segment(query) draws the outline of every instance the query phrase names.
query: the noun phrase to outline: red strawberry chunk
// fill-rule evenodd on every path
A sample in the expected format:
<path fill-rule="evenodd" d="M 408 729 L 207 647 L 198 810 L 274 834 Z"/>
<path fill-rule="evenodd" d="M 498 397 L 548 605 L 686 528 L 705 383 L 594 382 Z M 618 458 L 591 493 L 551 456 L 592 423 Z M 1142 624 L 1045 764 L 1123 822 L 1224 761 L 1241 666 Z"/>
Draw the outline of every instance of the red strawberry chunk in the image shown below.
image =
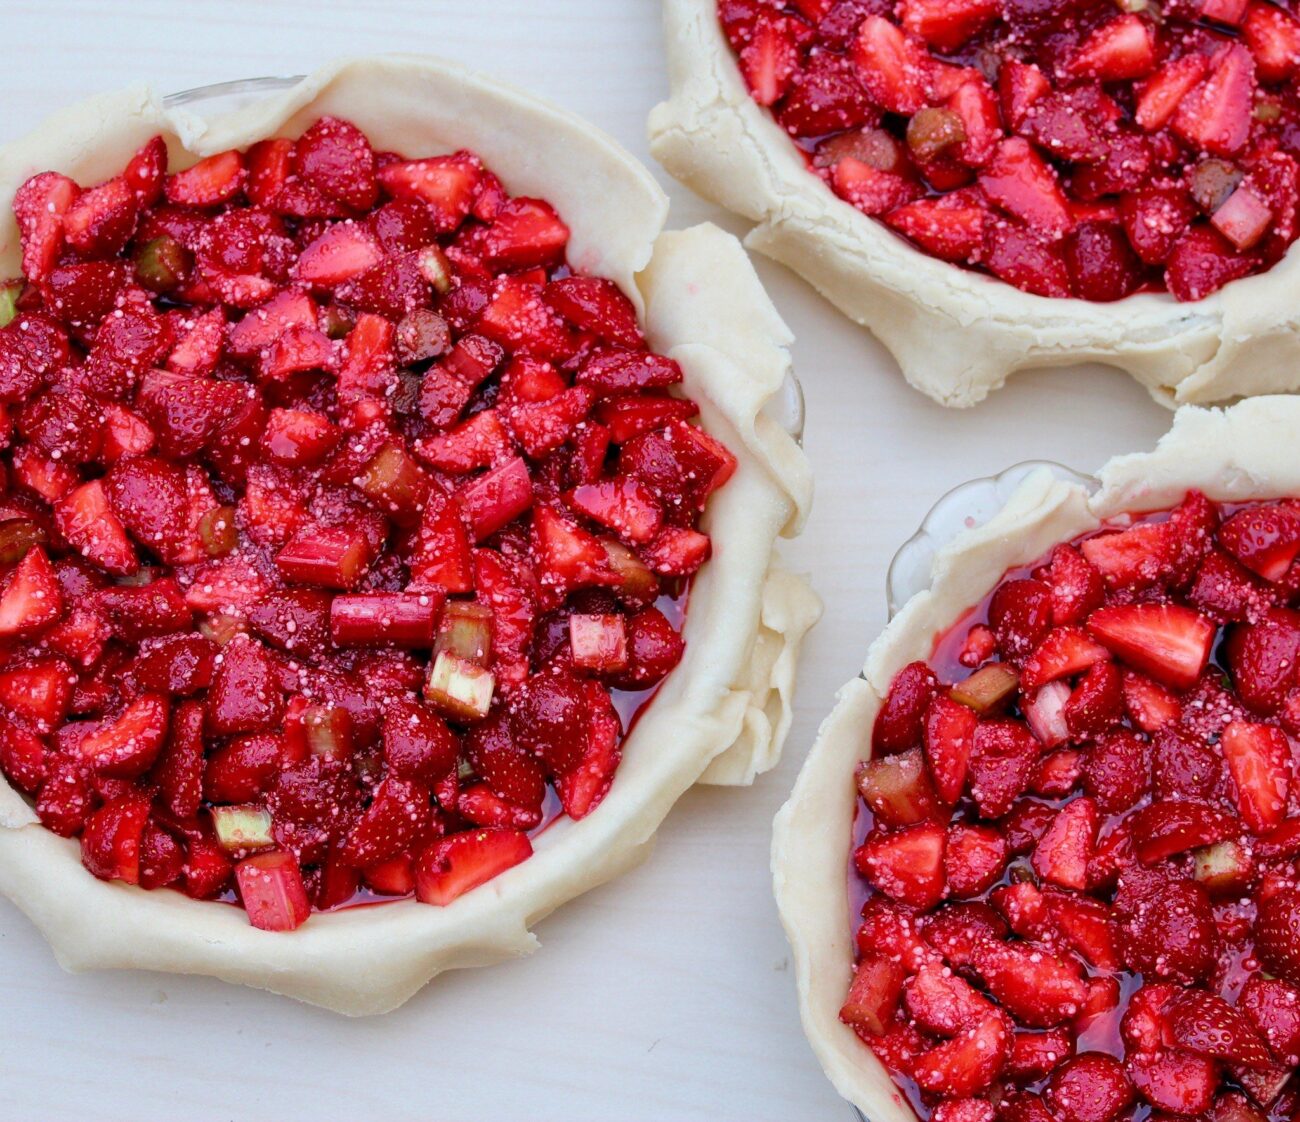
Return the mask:
<path fill-rule="evenodd" d="M 992 0 L 962 0 L 958 3 L 947 3 L 940 0 L 905 0 L 899 6 L 899 14 L 903 27 L 941 50 L 950 51 L 961 46 L 999 16 L 1001 7 Z"/>
<path fill-rule="evenodd" d="M 434 214 L 437 231 L 442 232 L 454 230 L 468 214 L 482 172 L 477 160 L 464 152 L 449 156 L 436 157 L 407 163 L 392 163 L 379 169 L 378 176 L 381 185 L 393 198 L 418 200 L 428 204 Z"/>
<path fill-rule="evenodd" d="M 1292 75 L 1300 65 L 1300 22 L 1283 10 L 1266 3 L 1254 2 L 1247 7 L 1242 32 L 1243 40 L 1253 56 L 1260 79 L 1266 82 L 1282 81 Z"/>
<path fill-rule="evenodd" d="M 742 74 L 755 100 L 761 105 L 772 105 L 782 97 L 788 89 L 799 62 L 797 50 L 785 20 L 763 17 L 755 23 L 748 43 L 740 53 L 739 58 Z"/>
<path fill-rule="evenodd" d="M 1129 819 L 1131 833 L 1139 859 L 1145 864 L 1152 865 L 1172 855 L 1234 837 L 1239 830 L 1231 817 L 1209 806 L 1190 802 L 1161 802 L 1136 811 Z"/>
<path fill-rule="evenodd" d="M 945 835 L 942 828 L 932 823 L 922 823 L 901 829 L 894 833 L 869 837 L 855 853 L 854 860 L 859 872 L 880 891 L 892 899 L 920 908 L 931 907 L 941 899 L 945 888 L 943 862 Z"/>
<path fill-rule="evenodd" d="M 883 1034 L 892 1022 L 901 998 L 905 976 L 902 967 L 890 958 L 876 955 L 865 958 L 858 964 L 848 996 L 839 1013 L 840 1020 L 862 1033 L 879 1036 Z"/>
<path fill-rule="evenodd" d="M 1091 799 L 1084 797 L 1075 800 L 1062 809 L 1038 843 L 1033 856 L 1034 867 L 1041 877 L 1063 887 L 1084 890 L 1087 886 L 1087 865 L 1092 856 L 1097 834 L 1098 809 Z"/>
<path fill-rule="evenodd" d="M 937 1046 L 918 1058 L 913 1070 L 916 1081 L 924 1090 L 951 1098 L 959 1098 L 973 1095 L 989 1086 L 997 1076 L 1010 1054 L 1011 1034 L 1003 1018 L 995 1012 L 949 1041 Z"/>
<path fill-rule="evenodd" d="M 377 266 L 384 257 L 377 241 L 361 226 L 345 222 L 331 226 L 318 238 L 305 248 L 298 258 L 295 272 L 298 279 L 308 285 L 331 289 Z"/>
<path fill-rule="evenodd" d="M 148 770 L 160 753 L 168 729 L 169 709 L 165 699 L 157 695 L 145 694 L 125 708 L 117 717 L 96 723 L 88 728 L 80 740 L 78 750 L 86 764 L 102 775 L 123 778 L 133 778 Z"/>
<path fill-rule="evenodd" d="M 242 188 L 245 175 L 243 156 L 237 151 L 227 151 L 203 159 L 188 169 L 168 176 L 163 188 L 169 202 L 198 207 L 211 207 L 227 202 Z"/>
<path fill-rule="evenodd" d="M 925 717 L 924 733 L 925 755 L 940 799 L 947 804 L 955 804 L 964 792 L 977 725 L 977 716 L 971 709 L 940 695 L 930 705 Z"/>
<path fill-rule="evenodd" d="M 979 182 L 985 194 L 1009 213 L 1048 237 L 1058 237 L 1072 227 L 1073 221 L 1068 204 L 1053 173 L 1026 141 L 1020 138 L 1011 138 L 1001 143 L 988 166 L 980 173 Z"/>
<path fill-rule="evenodd" d="M 1289 793 L 1294 780 L 1291 748 L 1284 733 L 1273 726 L 1233 720 L 1224 730 L 1221 745 L 1235 789 L 1237 805 L 1243 820 L 1253 833 L 1265 834 L 1279 826 L 1286 814 Z"/>
<path fill-rule="evenodd" d="M 1210 75 L 1181 100 L 1172 124 L 1174 131 L 1189 143 L 1209 153 L 1226 156 L 1236 154 L 1245 144 L 1249 134 L 1252 105 L 1256 90 L 1255 63 L 1249 51 L 1238 43 L 1223 48 L 1213 61 Z"/>
<path fill-rule="evenodd" d="M 1059 1117 L 1069 1122 L 1109 1122 L 1129 1106 L 1134 1098 L 1133 1088 L 1120 1062 L 1109 1055 L 1098 1053 L 1085 1053 L 1068 1060 L 1057 1069 L 1048 1085 L 1046 1096 Z"/>
<path fill-rule="evenodd" d="M 852 57 L 858 69 L 858 77 L 873 102 L 889 112 L 911 115 L 925 105 L 925 78 L 927 67 L 927 55 L 919 41 L 907 37 L 893 24 L 882 17 L 873 15 L 868 17 L 860 26 Z"/>
<path fill-rule="evenodd" d="M 1188 989 L 1172 999 L 1165 1011 L 1165 1040 L 1168 1045 L 1175 1046 L 1213 1058 L 1257 1069 L 1270 1066 L 1271 1060 L 1266 1044 L 1248 1018 L 1218 995 Z"/>
<path fill-rule="evenodd" d="M 1215 633 L 1214 625 L 1192 610 L 1169 604 L 1137 604 L 1102 608 L 1090 615 L 1087 623 L 1088 631 L 1117 657 L 1131 666 L 1170 686 L 1185 689 L 1194 683 L 1206 665 Z"/>
<path fill-rule="evenodd" d="M 526 835 L 518 831 L 507 829 L 484 829 L 476 831 L 460 833 L 438 840 L 420 855 L 416 865 L 416 895 L 423 903 L 446 906 L 465 893 L 487 882 L 532 855 L 532 847 Z"/>
<path fill-rule="evenodd" d="M 13 209 L 19 226 L 22 248 L 22 268 L 24 276 L 35 283 L 45 279 L 54 265 L 64 241 L 64 217 L 78 194 L 77 185 L 70 179 L 55 172 L 43 172 L 31 178 L 20 186 L 13 199 Z"/>
<path fill-rule="evenodd" d="M 318 119 L 303 133 L 294 146 L 293 166 L 300 177 L 317 190 L 356 210 L 365 211 L 374 206 L 378 194 L 374 154 L 366 137 L 354 124 L 336 117 L 327 116 Z"/>
<path fill-rule="evenodd" d="M 1084 42 L 1068 64 L 1072 75 L 1097 78 L 1106 81 L 1117 81 L 1143 77 L 1154 69 L 1156 62 L 1156 43 L 1151 25 L 1137 15 L 1131 14 L 1118 17 L 1098 27 Z"/>
<path fill-rule="evenodd" d="M 91 873 L 102 879 L 116 879 L 133 885 L 140 882 L 141 846 L 149 811 L 149 796 L 138 792 L 130 792 L 108 802 L 91 816 L 82 835 L 82 863 Z"/>
<path fill-rule="evenodd" d="M 1279 581 L 1300 551 L 1300 513 L 1286 505 L 1262 505 L 1240 511 L 1227 519 L 1220 531 L 1220 543 L 1247 568 L 1270 582 Z"/>
<path fill-rule="evenodd" d="M 1024 665 L 1021 676 L 1021 686 L 1027 692 L 1035 691 L 1046 683 L 1060 678 L 1073 676 L 1108 658 L 1108 651 L 1090 638 L 1081 628 L 1061 627 L 1048 634 Z"/>

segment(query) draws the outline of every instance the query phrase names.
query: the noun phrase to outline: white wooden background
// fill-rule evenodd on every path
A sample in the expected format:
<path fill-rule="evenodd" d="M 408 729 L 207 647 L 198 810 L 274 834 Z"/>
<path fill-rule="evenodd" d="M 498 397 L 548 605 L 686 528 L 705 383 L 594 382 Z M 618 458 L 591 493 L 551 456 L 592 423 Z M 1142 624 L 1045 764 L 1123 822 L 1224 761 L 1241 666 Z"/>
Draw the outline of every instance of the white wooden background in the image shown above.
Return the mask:
<path fill-rule="evenodd" d="M 1024 459 L 1049 457 L 1090 471 L 1113 453 L 1148 447 L 1168 425 L 1168 415 L 1121 373 L 1095 368 L 1027 375 L 974 412 L 948 413 L 907 388 L 887 355 L 786 271 L 760 259 L 758 269 L 798 338 L 794 354 L 808 400 L 807 445 L 819 478 L 817 502 L 807 533 L 787 554 L 793 566 L 812 572 L 828 609 L 804 660 L 796 723 L 781 767 L 747 791 L 694 791 L 670 815 L 653 858 L 636 872 L 571 904 L 539 926 L 543 949 L 526 961 L 445 976 L 394 1015 L 351 1022 L 280 998 L 207 980 L 135 973 L 68 976 L 57 967 L 38 933 L 10 904 L 0 900 L 0 1115 L 15 1120 L 114 1122 L 335 1119 L 458 1122 L 607 1119 L 849 1122 L 851 1113 L 823 1077 L 799 1029 L 787 950 L 769 891 L 769 825 L 839 685 L 854 674 L 884 619 L 883 580 L 888 561 L 934 500 L 953 485 Z M 82 96 L 144 79 L 166 92 L 233 78 L 303 72 L 336 55 L 413 49 L 452 58 L 513 81 L 583 114 L 646 160 L 644 116 L 666 90 L 658 0 L 0 0 L 4 66 L 0 73 L 0 143 L 21 134 L 53 109 Z M 741 227 L 659 174 L 673 198 L 673 224 L 712 218 L 739 232 Z"/>

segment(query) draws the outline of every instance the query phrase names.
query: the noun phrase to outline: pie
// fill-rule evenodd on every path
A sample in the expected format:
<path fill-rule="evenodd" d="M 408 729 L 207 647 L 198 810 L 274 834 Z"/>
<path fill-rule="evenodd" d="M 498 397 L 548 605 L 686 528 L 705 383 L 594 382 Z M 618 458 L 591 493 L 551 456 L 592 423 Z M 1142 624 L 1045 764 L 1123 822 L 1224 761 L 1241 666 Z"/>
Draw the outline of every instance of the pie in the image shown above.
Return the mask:
<path fill-rule="evenodd" d="M 1265 396 L 1220 412 L 1185 406 L 1155 452 L 1112 459 L 1093 488 L 1038 468 L 988 523 L 963 533 L 936 553 L 932 587 L 913 596 L 870 650 L 863 676 L 845 688 L 777 821 L 773 860 L 778 901 L 794 951 L 804 1027 L 834 1085 L 872 1120 L 1095 1122 L 1152 1114 L 1242 1121 L 1294 1116 L 1300 1099 L 1300 799 L 1300 612 L 1300 474 L 1288 449 L 1300 401 Z"/>
<path fill-rule="evenodd" d="M 747 242 L 795 269 L 891 349 L 909 381 L 945 405 L 973 405 L 1018 369 L 1096 360 L 1126 369 L 1169 405 L 1296 389 L 1293 313 L 1287 300 L 1300 180 L 1300 112 L 1292 82 L 1300 63 L 1300 18 L 1266 0 L 1182 0 L 1157 6 L 1092 0 L 1061 5 L 983 0 L 665 0 L 672 97 L 650 117 L 652 150 L 669 171 L 703 194 L 759 223 Z"/>
<path fill-rule="evenodd" d="M 132 90 L 76 106 L 0 155 L 14 217 L 0 233 L 0 382 L 8 487 L 0 503 L 0 885 L 44 930 L 65 964 L 212 973 L 355 1014 L 394 1007 L 440 970 L 527 952 L 532 920 L 631 864 L 681 791 L 699 779 L 742 783 L 772 764 L 787 727 L 796 648 L 818 609 L 805 584 L 772 564 L 775 537 L 795 531 L 810 494 L 807 461 L 767 408 L 787 379 L 786 333 L 734 240 L 711 227 L 660 235 L 666 203 L 642 168 L 582 123 L 483 80 L 425 59 L 345 62 L 210 125 Z"/>

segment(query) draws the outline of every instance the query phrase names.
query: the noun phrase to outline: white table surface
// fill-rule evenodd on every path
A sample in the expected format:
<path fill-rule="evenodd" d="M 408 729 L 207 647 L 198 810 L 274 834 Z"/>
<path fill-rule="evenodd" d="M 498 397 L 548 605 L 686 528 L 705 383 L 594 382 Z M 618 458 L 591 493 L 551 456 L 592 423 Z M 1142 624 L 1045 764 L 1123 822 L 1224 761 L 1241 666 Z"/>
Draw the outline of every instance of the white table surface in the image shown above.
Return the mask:
<path fill-rule="evenodd" d="M 906 386 L 886 353 L 786 270 L 759 258 L 757 268 L 798 339 L 794 354 L 808 403 L 807 446 L 819 479 L 816 506 L 805 535 L 785 553 L 793 567 L 812 572 L 828 611 L 805 649 L 795 725 L 781 766 L 748 790 L 698 789 L 681 801 L 662 831 L 656 853 L 639 870 L 566 906 L 538 928 L 543 948 L 525 961 L 444 976 L 395 1014 L 353 1022 L 278 997 L 209 980 L 137 973 L 68 976 L 55 963 L 39 933 L 6 901 L 0 901 L 0 1114 L 7 1120 L 356 1120 L 635 1119 L 847 1122 L 853 1115 L 825 1080 L 799 1028 L 788 953 L 768 885 L 769 828 L 838 686 L 854 675 L 884 619 L 883 581 L 889 558 L 940 494 L 962 481 L 1025 459 L 1050 458 L 1091 471 L 1111 454 L 1150 447 L 1170 417 L 1121 373 L 1093 367 L 1025 375 L 974 412 L 946 412 Z M 586 116 L 647 161 L 644 116 L 666 91 L 657 0 L 125 0 L 3 0 L 2 143 L 20 134 L 49 111 L 84 95 L 146 79 L 165 92 L 233 78 L 303 72 L 338 54 L 422 49 L 503 76 Z M 673 198 L 672 225 L 712 219 L 740 233 L 743 227 L 658 173 Z"/>

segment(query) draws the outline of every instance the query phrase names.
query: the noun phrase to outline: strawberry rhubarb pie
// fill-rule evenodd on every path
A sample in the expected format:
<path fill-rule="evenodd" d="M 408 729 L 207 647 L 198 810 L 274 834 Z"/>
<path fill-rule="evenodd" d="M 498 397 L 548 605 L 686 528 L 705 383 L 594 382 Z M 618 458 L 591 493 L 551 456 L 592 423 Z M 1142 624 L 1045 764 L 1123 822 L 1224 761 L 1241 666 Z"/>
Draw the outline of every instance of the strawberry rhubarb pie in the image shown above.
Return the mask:
<path fill-rule="evenodd" d="M 343 68 L 293 89 L 256 142 L 240 143 L 228 118 L 191 154 L 165 120 L 125 158 L 30 168 L 13 193 L 16 275 L 0 289 L 0 374 L 6 487 L 0 505 L 0 772 L 42 830 L 79 854 L 81 880 L 142 888 L 194 909 L 279 934 L 329 923 L 359 904 L 398 899 L 431 916 L 503 877 L 568 826 L 602 819 L 658 700 L 694 747 L 654 780 L 604 827 L 652 833 L 656 814 L 740 735 L 724 721 L 709 729 L 717 684 L 704 682 L 697 716 L 688 680 L 669 690 L 695 637 L 684 621 L 732 592 L 728 573 L 699 576 L 730 543 L 714 508 L 747 471 L 765 503 L 735 573 L 768 570 L 771 539 L 794 514 L 801 460 L 785 432 L 726 406 L 671 353 L 696 338 L 672 329 L 719 307 L 673 309 L 671 288 L 625 291 L 573 213 L 512 176 L 509 146 L 467 146 L 457 135 L 399 135 L 367 123 L 408 106 L 357 97 L 389 77 L 405 97 L 440 95 L 455 73 L 414 63 Z M 754 652 L 760 605 L 727 605 L 750 616 L 726 641 L 739 661 Z M 678 322 L 657 334 L 642 313 L 648 298 Z M 599 137 L 587 141 L 595 163 L 625 159 Z M 709 249 L 738 269 L 738 251 L 706 234 Z M 140 897 L 109 893 L 95 901 L 130 909 Z M 757 383 L 739 396 L 761 406 Z"/>
<path fill-rule="evenodd" d="M 1043 474 L 1030 478 L 995 520 L 951 544 L 935 563 L 936 583 L 896 616 L 826 730 L 777 831 L 778 894 L 801 961 L 805 1021 L 827 1067 L 844 1092 L 873 1118 L 933 1117 L 941 1122 L 1107 1122 L 1159 1115 L 1250 1122 L 1295 1118 L 1300 1101 L 1300 727 L 1300 505 L 1290 498 L 1297 471 L 1274 477 L 1275 440 L 1300 414 L 1294 402 L 1263 399 L 1227 414 L 1183 413 L 1157 453 L 1112 462 L 1096 495 Z M 828 860 L 813 881 L 840 877 L 835 906 L 816 915 L 798 861 L 823 843 Z M 826 814 L 812 840 L 810 811 L 836 785 L 837 821 Z M 1223 463 L 1206 468 L 1207 441 L 1218 441 Z"/>
<path fill-rule="evenodd" d="M 759 245 L 787 259 L 881 336 L 905 361 L 925 340 L 894 341 L 916 327 L 885 324 L 905 294 L 949 318 L 949 330 L 991 314 L 1015 321 L 981 330 L 1002 342 L 997 356 L 965 356 L 965 378 L 947 386 L 933 373 L 931 391 L 958 404 L 989 388 L 970 385 L 975 363 L 1012 368 L 1063 349 L 1129 366 L 1152 386 L 1171 388 L 1214 355 L 1202 352 L 1209 318 L 1227 310 L 1209 296 L 1248 276 L 1257 300 L 1298 234 L 1300 114 L 1293 87 L 1300 64 L 1300 19 L 1270 0 L 1171 0 L 1167 3 L 1090 0 L 1060 4 L 1005 0 L 667 0 L 674 48 L 680 55 L 674 105 L 656 117 L 657 152 L 673 170 L 772 227 L 755 235 Z M 757 181 L 717 182 L 723 164 L 743 165 L 760 150 L 766 158 Z M 1184 353 L 1156 362 L 1155 324 L 1163 322 Z M 1022 338 L 1024 311 L 1053 338 Z M 1225 397 L 1193 381 L 1179 396 Z M 961 273 L 967 269 L 1019 291 L 1015 295 Z M 712 152 L 690 142 L 713 130 Z"/>

